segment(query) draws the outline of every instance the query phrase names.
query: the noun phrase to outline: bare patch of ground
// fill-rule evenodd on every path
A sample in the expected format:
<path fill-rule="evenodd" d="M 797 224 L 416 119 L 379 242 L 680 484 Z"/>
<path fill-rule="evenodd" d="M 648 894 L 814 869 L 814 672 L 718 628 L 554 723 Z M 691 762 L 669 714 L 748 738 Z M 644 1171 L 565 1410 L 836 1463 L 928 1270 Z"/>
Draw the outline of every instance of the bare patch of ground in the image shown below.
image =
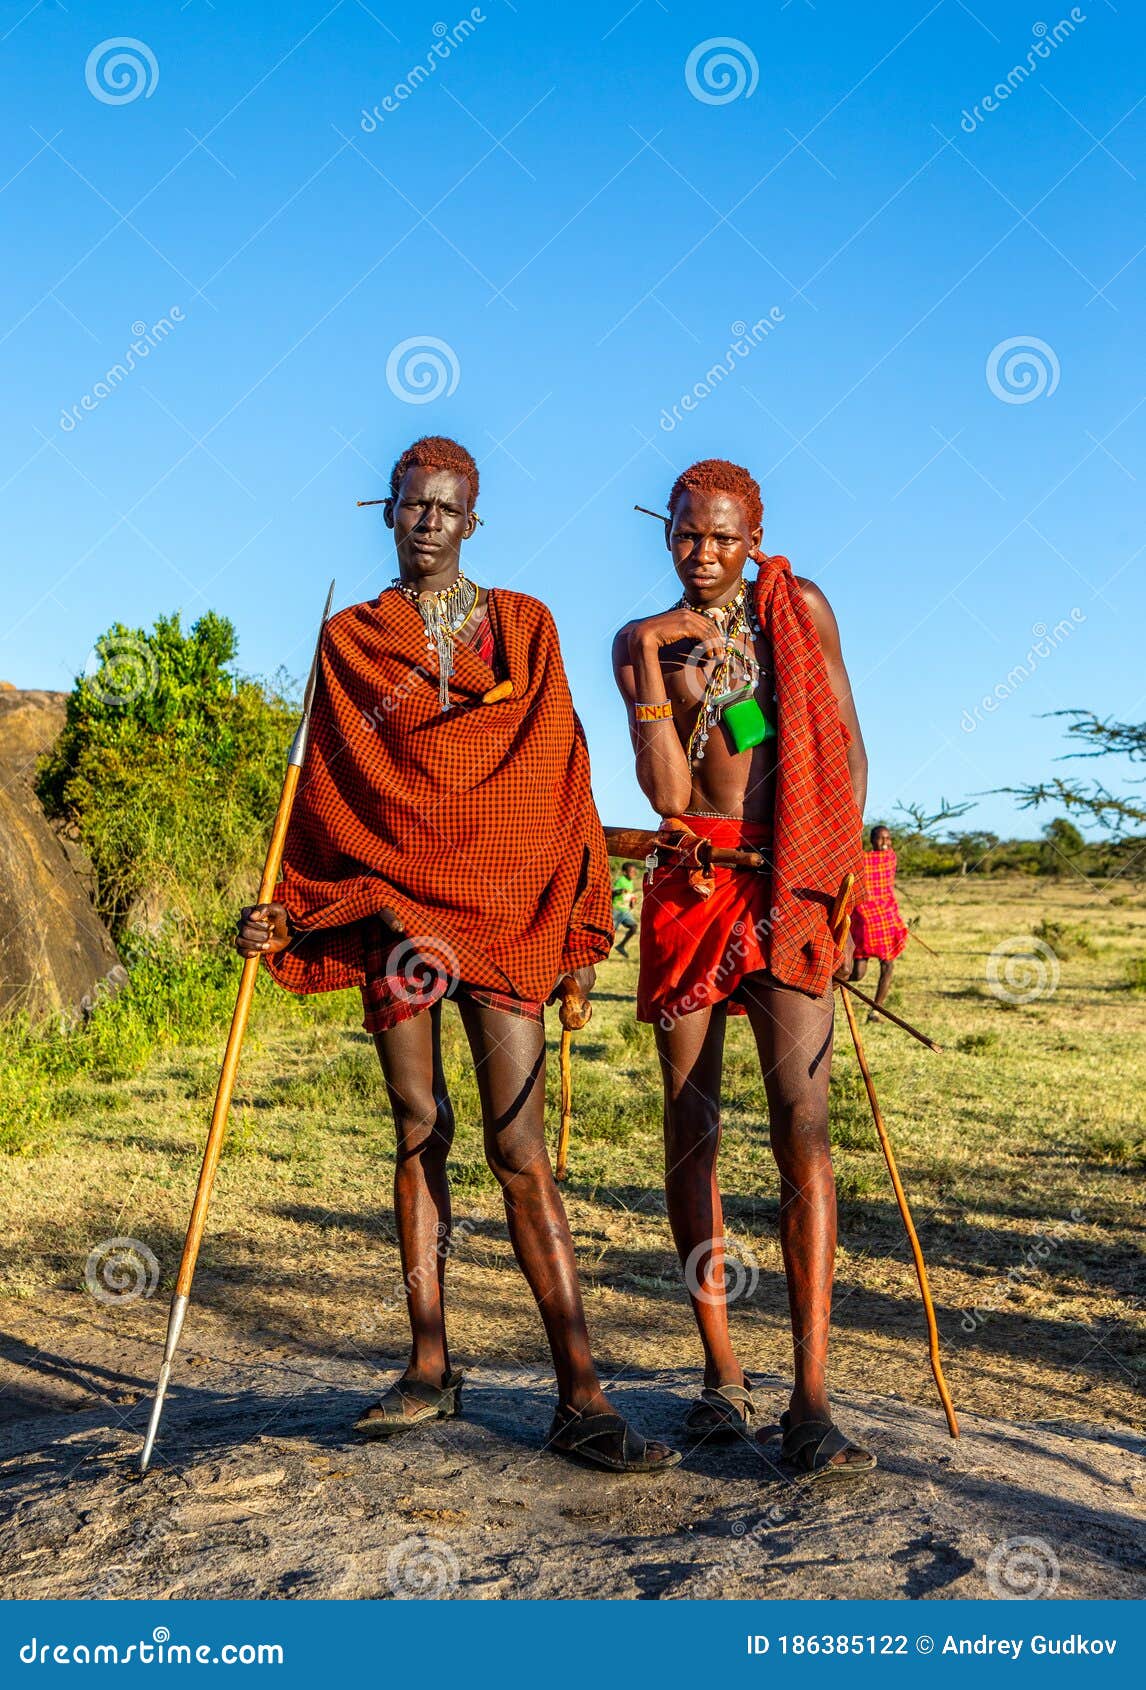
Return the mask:
<path fill-rule="evenodd" d="M 380 1444 L 357 1441 L 348 1427 L 391 1368 L 358 1352 L 319 1359 L 253 1334 L 240 1346 L 215 1319 L 200 1312 L 181 1358 L 151 1472 L 141 1480 L 136 1466 L 159 1354 L 156 1307 L 137 1319 L 89 1317 L 77 1298 L 77 1314 L 25 1318 L 4 1342 L 0 1478 L 6 1518 L 0 1567 L 4 1597 L 200 1598 L 437 1596 L 470 1598 L 969 1597 L 1016 1594 L 1063 1598 L 1131 1597 L 1140 1577 L 1142 1442 L 1112 1427 L 1007 1422 L 966 1414 L 959 1443 L 951 1442 L 939 1411 L 852 1390 L 836 1398 L 843 1426 L 880 1457 L 874 1475 L 829 1486 L 794 1485 L 776 1465 L 776 1450 L 751 1442 L 690 1449 L 681 1467 L 652 1479 L 613 1477 L 573 1466 L 543 1449 L 553 1403 L 550 1377 L 532 1365 L 467 1368 L 463 1418 Z M 644 1432 L 674 1441 L 697 1380 L 692 1372 L 630 1370 L 610 1390 Z M 783 1406 L 781 1381 L 766 1378 L 759 1387 L 768 1406 Z"/>

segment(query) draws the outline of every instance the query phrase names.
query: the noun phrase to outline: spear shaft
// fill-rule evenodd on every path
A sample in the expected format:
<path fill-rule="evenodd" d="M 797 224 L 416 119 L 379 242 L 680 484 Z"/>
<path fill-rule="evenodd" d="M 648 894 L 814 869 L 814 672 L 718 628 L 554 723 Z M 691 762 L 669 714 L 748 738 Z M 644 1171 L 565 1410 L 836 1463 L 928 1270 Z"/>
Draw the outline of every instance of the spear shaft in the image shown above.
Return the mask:
<path fill-rule="evenodd" d="M 174 1359 L 189 1304 L 191 1288 L 220 1156 L 260 961 L 256 955 L 244 961 L 223 1060 L 206 1145 L 170 1309 L 162 1364 L 140 1464 L 142 1474 L 149 1466 Z M 279 875 L 287 830 L 304 759 L 322 636 L 335 592 L 331 582 L 305 694 L 302 715 L 289 751 L 286 771 L 266 856 L 258 896 L 260 905 L 271 901 Z"/>

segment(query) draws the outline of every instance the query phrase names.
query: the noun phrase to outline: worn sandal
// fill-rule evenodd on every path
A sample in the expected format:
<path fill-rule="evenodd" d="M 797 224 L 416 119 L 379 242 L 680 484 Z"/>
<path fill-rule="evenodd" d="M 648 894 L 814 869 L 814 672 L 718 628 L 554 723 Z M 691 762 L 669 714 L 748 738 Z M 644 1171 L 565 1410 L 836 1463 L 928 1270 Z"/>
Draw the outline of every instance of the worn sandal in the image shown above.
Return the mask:
<path fill-rule="evenodd" d="M 646 1441 L 633 1431 L 619 1414 L 611 1412 L 583 1413 L 560 1407 L 555 1414 L 547 1442 L 548 1448 L 579 1461 L 616 1472 L 650 1473 L 674 1467 L 682 1460 L 681 1453 L 662 1444 Z"/>
<path fill-rule="evenodd" d="M 431 1420 L 454 1418 L 460 1411 L 463 1373 L 453 1372 L 441 1388 L 414 1380 L 400 1379 L 388 1388 L 379 1401 L 364 1411 L 355 1422 L 354 1430 L 369 1438 L 378 1438 L 398 1434 Z"/>
<path fill-rule="evenodd" d="M 731 1384 L 703 1389 L 698 1400 L 690 1406 L 684 1425 L 686 1436 L 691 1440 L 732 1441 L 747 1434 L 758 1414 L 750 1380 L 745 1376 L 743 1385 Z"/>
<path fill-rule="evenodd" d="M 869 1472 L 877 1466 L 876 1457 L 853 1442 L 831 1421 L 811 1420 L 794 1425 L 786 1412 L 781 1418 L 782 1441 L 781 1456 L 802 1477 L 816 1480 L 846 1478 Z M 858 1458 L 837 1462 L 833 1459 L 837 1454 L 850 1454 Z"/>

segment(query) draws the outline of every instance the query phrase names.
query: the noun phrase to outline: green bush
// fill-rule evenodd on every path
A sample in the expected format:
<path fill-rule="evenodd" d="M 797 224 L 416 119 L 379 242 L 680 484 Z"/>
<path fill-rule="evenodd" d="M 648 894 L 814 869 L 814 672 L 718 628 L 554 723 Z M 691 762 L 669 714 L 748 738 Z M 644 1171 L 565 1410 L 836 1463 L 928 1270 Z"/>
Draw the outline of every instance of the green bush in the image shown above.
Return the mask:
<path fill-rule="evenodd" d="M 46 812 L 83 845 L 93 864 L 96 906 L 118 939 L 132 929 L 160 936 L 177 951 L 195 951 L 229 925 L 236 905 L 256 887 L 267 834 L 276 805 L 295 714 L 281 693 L 230 671 L 236 648 L 233 626 L 210 611 L 184 633 L 178 615 L 160 618 L 150 634 L 116 623 L 96 644 L 100 668 L 79 678 L 69 699 L 64 731 L 38 773 L 37 790 Z"/>

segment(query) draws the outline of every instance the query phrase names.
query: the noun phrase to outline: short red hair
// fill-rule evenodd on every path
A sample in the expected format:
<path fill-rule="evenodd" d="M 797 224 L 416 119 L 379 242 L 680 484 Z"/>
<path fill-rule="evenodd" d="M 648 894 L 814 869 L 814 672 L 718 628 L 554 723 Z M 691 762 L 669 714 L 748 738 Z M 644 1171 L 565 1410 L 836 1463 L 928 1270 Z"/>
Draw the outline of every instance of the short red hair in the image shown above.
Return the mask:
<path fill-rule="evenodd" d="M 681 499 L 686 492 L 724 493 L 739 499 L 744 505 L 750 530 L 754 531 L 763 524 L 763 502 L 759 484 L 745 468 L 722 459 L 709 459 L 697 462 L 682 472 L 673 484 L 668 503 L 670 515 L 674 514 Z"/>
<path fill-rule="evenodd" d="M 476 504 L 479 490 L 479 471 L 473 456 L 461 445 L 448 437 L 426 436 L 416 441 L 403 452 L 393 466 L 390 479 L 390 497 L 396 498 L 403 478 L 411 468 L 416 467 L 444 470 L 464 478 L 469 485 L 471 509 Z"/>

